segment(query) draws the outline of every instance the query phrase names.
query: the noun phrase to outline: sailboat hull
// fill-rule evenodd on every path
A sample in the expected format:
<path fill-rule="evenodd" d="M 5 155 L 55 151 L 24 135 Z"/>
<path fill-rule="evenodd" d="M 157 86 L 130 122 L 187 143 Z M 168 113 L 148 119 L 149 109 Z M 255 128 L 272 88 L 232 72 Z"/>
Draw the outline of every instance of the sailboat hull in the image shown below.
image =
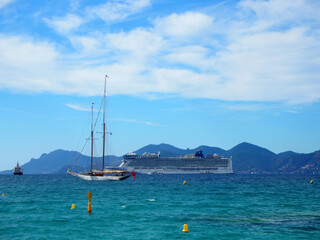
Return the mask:
<path fill-rule="evenodd" d="M 120 181 L 125 179 L 131 176 L 129 175 L 109 175 L 95 176 L 83 174 L 68 172 L 70 175 L 78 177 L 83 180 L 90 181 Z"/>

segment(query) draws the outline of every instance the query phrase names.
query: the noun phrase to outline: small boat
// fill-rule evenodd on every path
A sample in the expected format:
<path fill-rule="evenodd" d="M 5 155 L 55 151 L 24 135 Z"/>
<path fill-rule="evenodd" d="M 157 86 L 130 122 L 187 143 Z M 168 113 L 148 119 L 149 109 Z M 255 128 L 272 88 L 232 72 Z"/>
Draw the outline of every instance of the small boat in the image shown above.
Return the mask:
<path fill-rule="evenodd" d="M 84 180 L 91 181 L 116 181 L 123 180 L 131 176 L 132 172 L 131 171 L 112 169 L 105 169 L 105 151 L 106 129 L 105 118 L 106 86 L 106 78 L 108 77 L 106 74 L 105 79 L 104 91 L 103 104 L 103 142 L 102 165 L 102 169 L 100 170 L 93 169 L 93 139 L 94 141 L 93 132 L 93 103 L 92 106 L 92 112 L 91 133 L 91 167 L 90 172 L 84 173 L 78 173 L 70 172 L 68 169 L 67 172 L 69 174 L 78 177 Z"/>
<path fill-rule="evenodd" d="M 18 162 L 15 168 L 14 166 L 13 173 L 15 175 L 23 175 L 23 170 L 20 166 Z"/>

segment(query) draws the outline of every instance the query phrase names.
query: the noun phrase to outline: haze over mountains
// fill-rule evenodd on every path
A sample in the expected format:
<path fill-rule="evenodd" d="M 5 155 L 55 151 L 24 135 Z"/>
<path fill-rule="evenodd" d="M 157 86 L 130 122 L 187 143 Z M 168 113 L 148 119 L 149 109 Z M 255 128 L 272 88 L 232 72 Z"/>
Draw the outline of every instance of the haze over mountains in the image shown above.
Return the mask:
<path fill-rule="evenodd" d="M 227 157 L 232 156 L 233 164 L 233 169 L 235 173 L 253 173 L 257 174 L 270 173 L 288 173 L 292 174 L 313 173 L 320 173 L 320 151 L 316 151 L 308 154 L 301 154 L 290 151 L 276 154 L 267 149 L 248 143 L 244 142 L 234 147 L 229 150 L 225 150 L 217 147 L 201 146 L 194 149 L 182 149 L 166 144 L 153 145 L 153 144 L 148 145 L 134 152 L 140 154 L 145 152 L 156 153 L 160 151 L 163 157 L 183 156 L 187 154 L 192 154 L 201 149 L 205 155 L 215 153 Z M 47 154 L 42 154 L 40 158 L 36 159 L 32 158 L 28 163 L 22 165 L 25 174 L 62 174 L 66 173 L 67 169 L 71 169 L 75 171 L 85 171 L 89 169 L 90 160 L 89 156 L 82 155 L 74 151 L 57 150 Z M 112 156 L 106 156 L 106 165 L 113 166 L 119 166 L 121 162 L 122 157 Z M 94 159 L 96 169 L 101 169 L 102 156 Z M 2 174 L 12 174 L 11 170 L 0 172 Z"/>

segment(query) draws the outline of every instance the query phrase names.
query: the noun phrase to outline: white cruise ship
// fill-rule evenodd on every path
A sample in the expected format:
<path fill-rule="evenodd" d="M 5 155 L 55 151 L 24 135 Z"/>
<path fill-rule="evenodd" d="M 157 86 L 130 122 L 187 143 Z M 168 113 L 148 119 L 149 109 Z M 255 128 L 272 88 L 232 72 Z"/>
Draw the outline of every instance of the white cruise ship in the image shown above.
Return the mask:
<path fill-rule="evenodd" d="M 164 158 L 160 157 L 160 151 L 158 154 L 150 153 L 145 153 L 141 155 L 137 155 L 136 153 L 129 153 L 124 156 L 121 164 L 119 167 L 126 170 L 144 174 L 229 174 L 233 173 L 232 166 L 232 157 L 222 157 L 217 154 L 209 155 L 204 156 L 202 151 L 200 150 L 193 154 L 189 154 L 182 157 L 166 157 Z"/>

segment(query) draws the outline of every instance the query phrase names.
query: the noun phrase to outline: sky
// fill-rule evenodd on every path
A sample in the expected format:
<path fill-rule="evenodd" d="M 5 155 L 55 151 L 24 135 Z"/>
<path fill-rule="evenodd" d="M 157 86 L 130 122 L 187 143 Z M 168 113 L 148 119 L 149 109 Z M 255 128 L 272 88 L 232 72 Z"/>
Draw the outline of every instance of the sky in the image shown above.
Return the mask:
<path fill-rule="evenodd" d="M 152 0 L 116 0 L 106 1 L 62 0 L 46 1 L 0 0 L 0 170 L 12 169 L 17 161 L 21 164 L 57 149 L 80 151 L 85 140 L 90 134 L 91 105 L 94 101 L 94 116 L 97 116 L 103 93 L 104 81 L 107 73 L 107 131 L 113 133 L 107 135 L 107 153 L 119 156 L 138 149 L 148 144 L 168 143 L 180 148 L 195 148 L 201 145 L 220 147 L 227 150 L 242 142 L 248 142 L 278 153 L 290 150 L 301 153 L 309 153 L 320 149 L 320 13 L 320 1 L 308 0 L 248 0 L 202 1 L 174 0 L 170 1 Z M 101 136 L 98 122 L 95 132 L 97 144 Z"/>

